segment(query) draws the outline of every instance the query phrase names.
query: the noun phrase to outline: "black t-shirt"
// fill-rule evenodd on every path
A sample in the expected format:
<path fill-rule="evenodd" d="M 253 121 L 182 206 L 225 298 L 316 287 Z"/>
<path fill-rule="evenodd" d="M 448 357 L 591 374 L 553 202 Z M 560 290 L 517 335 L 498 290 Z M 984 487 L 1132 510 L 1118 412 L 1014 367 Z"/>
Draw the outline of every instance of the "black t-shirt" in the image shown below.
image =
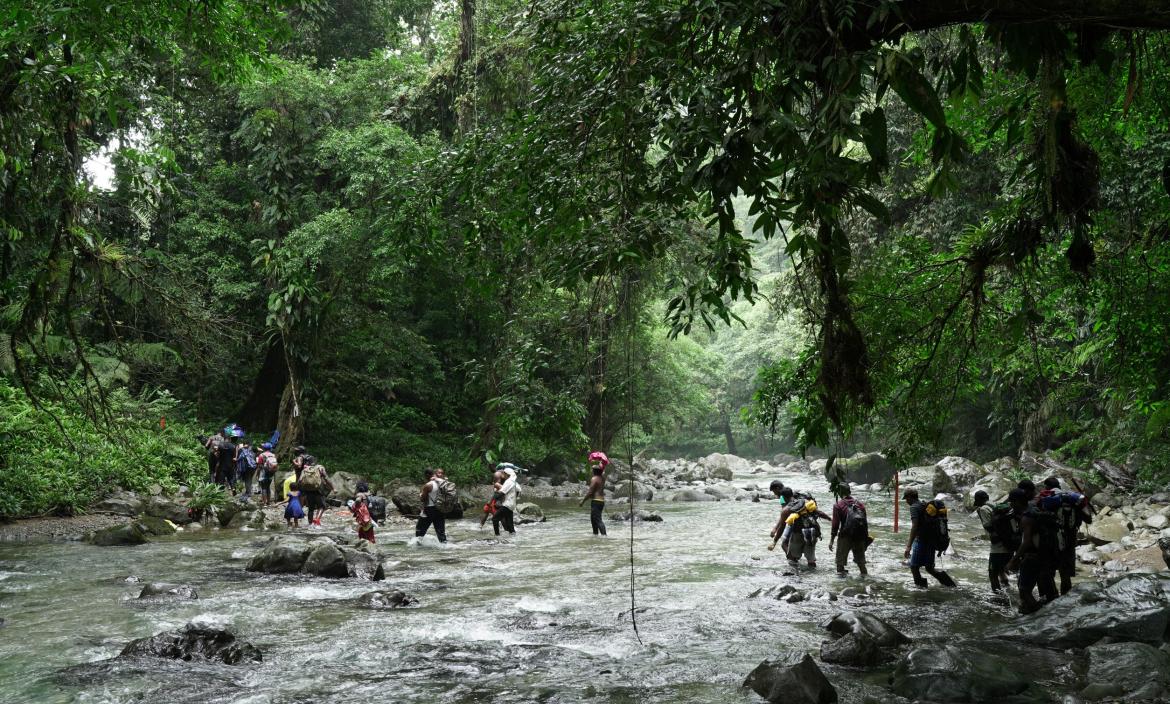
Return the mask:
<path fill-rule="evenodd" d="M 235 465 L 235 456 L 236 446 L 229 441 L 225 440 L 219 444 L 219 465 L 223 470 L 233 469 Z"/>

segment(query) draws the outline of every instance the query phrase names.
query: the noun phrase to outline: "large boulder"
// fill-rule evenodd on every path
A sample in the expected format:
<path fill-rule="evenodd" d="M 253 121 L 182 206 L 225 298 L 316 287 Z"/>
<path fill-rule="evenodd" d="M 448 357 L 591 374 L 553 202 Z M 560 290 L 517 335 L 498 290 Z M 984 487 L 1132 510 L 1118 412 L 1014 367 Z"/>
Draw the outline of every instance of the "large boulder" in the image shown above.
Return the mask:
<path fill-rule="evenodd" d="M 981 477 L 970 489 L 965 498 L 965 507 L 970 511 L 974 510 L 973 496 L 976 492 L 983 491 L 987 493 L 992 504 L 996 504 L 1005 502 L 1010 491 L 1017 487 L 1017 482 L 998 472 L 993 472 Z"/>
<path fill-rule="evenodd" d="M 1130 521 L 1122 514 L 1116 512 L 1099 517 L 1086 527 L 1085 531 L 1092 543 L 1100 545 L 1119 541 L 1130 532 Z"/>
<path fill-rule="evenodd" d="M 684 489 L 674 493 L 669 500 L 675 502 L 709 502 L 718 500 L 715 497 L 693 489 Z"/>
<path fill-rule="evenodd" d="M 258 553 L 252 557 L 246 569 L 252 571 L 274 574 L 300 572 L 311 550 L 308 542 L 295 536 L 282 536 L 271 538 Z"/>
<path fill-rule="evenodd" d="M 357 492 L 357 485 L 359 482 L 366 481 L 363 477 L 352 473 L 341 471 L 329 473 L 330 480 L 334 487 L 332 495 L 344 501 L 353 498 Z"/>
<path fill-rule="evenodd" d="M 1170 624 L 1170 573 L 1125 575 L 1103 583 L 1087 582 L 1077 583 L 1069 593 L 1037 612 L 1020 618 L 997 634 L 1002 637 L 1052 648 L 1084 648 L 1107 636 L 1117 640 L 1143 642 L 1157 644 L 1162 642 Z"/>
<path fill-rule="evenodd" d="M 126 524 L 97 530 L 90 533 L 86 536 L 86 542 L 99 546 L 138 545 L 149 541 L 150 532 L 141 521 L 133 521 Z"/>
<path fill-rule="evenodd" d="M 310 550 L 300 571 L 317 576 L 329 578 L 345 578 L 349 576 L 345 555 L 337 545 L 328 539 L 319 539 L 310 544 Z"/>
<path fill-rule="evenodd" d="M 133 517 L 141 513 L 144 507 L 145 501 L 133 492 L 126 491 L 119 489 L 90 507 L 90 511 L 109 513 Z"/>
<path fill-rule="evenodd" d="M 983 468 L 974 462 L 965 458 L 956 456 L 947 456 L 936 463 L 933 478 L 933 489 L 935 493 L 953 493 L 963 488 L 969 487 L 976 483 L 984 474 Z"/>
<path fill-rule="evenodd" d="M 390 500 L 402 515 L 413 518 L 419 516 L 421 512 L 420 490 L 419 487 L 407 486 L 400 486 L 394 490 L 390 496 Z"/>
<path fill-rule="evenodd" d="M 836 690 L 810 656 L 806 653 L 789 653 L 778 658 L 763 661 L 746 678 L 743 686 L 751 689 L 773 704 L 833 704 L 839 700 Z"/>
<path fill-rule="evenodd" d="M 1121 699 L 1143 701 L 1170 701 L 1170 653 L 1145 643 L 1123 642 L 1093 645 L 1087 648 L 1088 670 L 1086 677 L 1087 686 L 1081 691 L 1081 696 L 1089 700 L 1107 699 L 1111 701 Z"/>
<path fill-rule="evenodd" d="M 907 468 L 899 472 L 900 489 L 904 491 L 910 488 L 915 488 L 923 499 L 932 498 L 936 493 L 933 486 L 936 467 L 932 465 Z"/>
<path fill-rule="evenodd" d="M 882 647 L 893 647 L 910 642 L 910 639 L 895 628 L 876 616 L 863 611 L 851 610 L 837 613 L 820 625 L 837 636 L 844 636 L 850 634 L 856 634 L 864 636 L 872 640 Z"/>
<path fill-rule="evenodd" d="M 653 499 L 654 495 L 654 491 L 652 487 L 641 482 L 635 481 L 623 481 L 615 486 L 612 493 L 613 498 L 630 498 L 631 496 L 638 501 L 649 501 Z"/>
<path fill-rule="evenodd" d="M 239 641 L 231 631 L 201 625 L 189 624 L 180 631 L 163 632 L 154 636 L 135 640 L 126 645 L 121 653 L 120 657 L 150 657 L 185 660 L 204 660 L 234 665 L 244 662 L 262 662 L 262 656 L 259 649 L 247 642 Z"/>
<path fill-rule="evenodd" d="M 733 500 L 739 491 L 734 486 L 723 484 L 708 485 L 703 487 L 703 492 L 720 500 Z"/>
<path fill-rule="evenodd" d="M 663 522 L 663 517 L 655 512 L 649 512 L 638 509 L 633 512 L 633 520 L 636 522 Z M 610 519 L 618 521 L 626 521 L 630 520 L 630 513 L 628 510 L 623 512 L 614 512 L 610 514 Z"/>
<path fill-rule="evenodd" d="M 824 662 L 855 667 L 871 667 L 887 661 L 891 656 L 889 652 L 883 649 L 877 641 L 868 635 L 851 632 L 839 638 L 824 642 L 821 647 L 821 660 Z"/>
<path fill-rule="evenodd" d="M 174 534 L 177 530 L 175 524 L 166 519 L 143 515 L 138 518 L 135 522 L 142 526 L 150 536 L 164 536 Z"/>
<path fill-rule="evenodd" d="M 546 519 L 542 509 L 538 505 L 531 503 L 521 503 L 517 505 L 515 512 L 516 523 L 522 525 L 534 523 L 544 522 Z"/>
<path fill-rule="evenodd" d="M 944 645 L 940 644 L 914 648 L 899 661 L 890 679 L 891 689 L 898 695 L 914 700 L 956 702 L 997 702 L 1022 693 L 1029 688 L 1031 677 L 1017 669 L 1018 662 L 964 644 Z"/>
<path fill-rule="evenodd" d="M 178 525 L 184 525 L 193 521 L 187 506 L 162 496 L 152 496 L 147 500 L 143 509 L 143 513 L 149 516 L 166 520 Z"/>
<path fill-rule="evenodd" d="M 193 600 L 198 598 L 196 590 L 188 585 L 178 585 L 163 583 L 153 582 L 144 585 L 139 595 L 138 599 L 147 599 L 157 597 L 171 597 L 179 599 Z"/>
<path fill-rule="evenodd" d="M 838 478 L 853 484 L 862 484 L 885 483 L 891 479 L 895 472 L 895 467 L 880 453 L 873 452 L 869 453 L 858 453 L 848 458 L 838 459 L 834 464 L 833 473 Z M 826 474 L 826 479 L 831 481 L 833 477 Z"/>

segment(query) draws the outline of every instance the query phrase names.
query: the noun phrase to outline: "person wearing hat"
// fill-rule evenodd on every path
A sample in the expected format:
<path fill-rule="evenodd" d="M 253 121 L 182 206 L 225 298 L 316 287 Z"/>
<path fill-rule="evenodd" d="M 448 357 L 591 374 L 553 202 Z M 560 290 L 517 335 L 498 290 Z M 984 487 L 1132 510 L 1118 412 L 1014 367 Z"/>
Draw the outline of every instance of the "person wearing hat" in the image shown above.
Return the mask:
<path fill-rule="evenodd" d="M 587 493 L 579 503 L 579 507 L 587 500 L 591 500 L 591 525 L 594 536 L 603 536 L 607 534 L 603 518 L 605 503 L 605 481 L 604 472 L 610 461 L 605 453 L 599 451 L 589 454 L 588 460 L 593 475 L 590 481 Z M 633 515 L 629 519 L 633 521 Z"/>

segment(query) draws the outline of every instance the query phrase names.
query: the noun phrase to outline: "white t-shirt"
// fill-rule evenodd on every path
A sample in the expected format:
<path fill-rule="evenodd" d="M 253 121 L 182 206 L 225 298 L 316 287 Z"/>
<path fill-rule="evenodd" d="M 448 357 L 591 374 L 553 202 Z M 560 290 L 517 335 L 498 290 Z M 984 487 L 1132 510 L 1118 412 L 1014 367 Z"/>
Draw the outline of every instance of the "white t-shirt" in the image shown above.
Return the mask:
<path fill-rule="evenodd" d="M 519 490 L 516 474 L 512 469 L 504 469 L 507 477 L 502 485 L 500 490 L 504 497 L 502 505 L 507 508 L 514 511 L 516 507 Z"/>
<path fill-rule="evenodd" d="M 439 485 L 442 480 L 436 477 L 427 483 L 431 488 L 426 497 L 426 507 L 433 507 L 437 505 L 437 501 L 436 501 L 439 489 Z"/>

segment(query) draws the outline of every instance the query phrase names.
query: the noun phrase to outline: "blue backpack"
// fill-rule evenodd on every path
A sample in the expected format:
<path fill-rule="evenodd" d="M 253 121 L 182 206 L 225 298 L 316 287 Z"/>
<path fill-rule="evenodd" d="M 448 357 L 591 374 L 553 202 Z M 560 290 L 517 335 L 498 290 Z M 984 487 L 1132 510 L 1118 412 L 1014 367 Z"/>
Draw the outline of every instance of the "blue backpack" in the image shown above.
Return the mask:
<path fill-rule="evenodd" d="M 257 465 L 255 453 L 251 448 L 244 448 L 240 450 L 239 457 L 239 464 L 244 473 L 250 473 L 255 471 Z"/>

